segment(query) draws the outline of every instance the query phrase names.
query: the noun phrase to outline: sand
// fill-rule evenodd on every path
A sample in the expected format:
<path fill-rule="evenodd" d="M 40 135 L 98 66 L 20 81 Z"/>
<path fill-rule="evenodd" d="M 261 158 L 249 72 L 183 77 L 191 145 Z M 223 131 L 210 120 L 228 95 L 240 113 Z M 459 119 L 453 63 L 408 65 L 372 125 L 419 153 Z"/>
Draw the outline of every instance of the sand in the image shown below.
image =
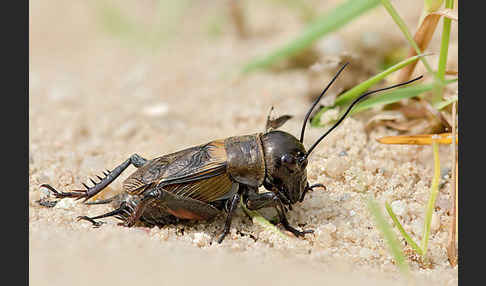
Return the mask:
<path fill-rule="evenodd" d="M 76 220 L 79 215 L 93 216 L 111 210 L 109 205 L 87 206 L 66 198 L 54 208 L 42 208 L 35 201 L 46 195 L 38 185 L 48 183 L 61 190 L 79 189 L 88 179 L 116 166 L 135 153 L 152 158 L 219 138 L 262 132 L 269 109 L 274 106 L 276 114 L 290 114 L 295 117 L 280 129 L 297 135 L 310 102 L 309 70 L 305 69 L 288 69 L 258 72 L 242 77 L 235 75 L 239 67 L 253 56 L 260 55 L 285 42 L 303 27 L 303 23 L 290 8 L 267 1 L 248 1 L 245 7 L 249 21 L 250 37 L 241 40 L 227 17 L 228 1 L 211 1 L 211 5 L 193 3 L 181 9 L 183 15 L 164 26 L 159 47 L 150 48 L 139 38 L 123 34 L 114 34 L 104 29 L 98 1 L 30 1 L 29 138 L 29 277 L 30 285 L 140 285 L 144 283 L 215 284 L 248 285 L 252 284 L 339 283 L 343 285 L 406 285 L 410 281 L 400 274 L 388 249 L 367 208 L 367 198 L 372 197 L 382 206 L 389 201 L 405 228 L 417 242 L 421 240 L 425 205 L 428 199 L 433 169 L 431 146 L 402 146 L 382 145 L 375 139 L 387 135 L 397 135 L 398 131 L 379 126 L 367 131 L 365 115 L 346 119 L 312 154 L 308 168 L 309 182 L 326 184 L 327 190 L 316 189 L 288 213 L 289 221 L 299 228 L 314 229 L 315 233 L 299 239 L 289 234 L 285 239 L 254 224 L 239 208 L 233 221 L 231 232 L 221 245 L 215 242 L 224 224 L 224 214 L 206 222 L 150 228 L 144 227 L 125 228 L 117 225 L 116 219 L 107 219 L 101 228 L 93 228 L 90 223 Z M 428 261 L 420 261 L 408 250 L 412 281 L 417 285 L 458 285 L 458 271 L 448 263 L 446 249 L 450 217 L 450 146 L 440 146 L 440 157 L 443 176 L 432 222 Z M 358 35 L 363 35 L 364 24 L 385 45 L 387 41 L 403 43 L 400 32 L 381 6 L 347 26 L 319 45 L 325 49 L 336 47 L 360 55 Z M 155 2 L 118 1 L 128 13 L 149 27 L 154 27 Z M 422 1 L 414 1 L 414 5 L 396 4 L 411 27 L 419 19 Z M 122 181 L 136 169 L 131 166 L 102 195 L 107 196 L 120 190 Z M 310 146 L 325 130 L 307 127 L 305 145 Z M 453 30 L 450 63 L 457 62 L 457 31 Z M 336 4 L 310 2 L 319 11 L 325 11 Z M 148 38 L 155 33 L 153 29 L 144 29 Z M 323 86 L 331 75 L 322 75 Z"/>

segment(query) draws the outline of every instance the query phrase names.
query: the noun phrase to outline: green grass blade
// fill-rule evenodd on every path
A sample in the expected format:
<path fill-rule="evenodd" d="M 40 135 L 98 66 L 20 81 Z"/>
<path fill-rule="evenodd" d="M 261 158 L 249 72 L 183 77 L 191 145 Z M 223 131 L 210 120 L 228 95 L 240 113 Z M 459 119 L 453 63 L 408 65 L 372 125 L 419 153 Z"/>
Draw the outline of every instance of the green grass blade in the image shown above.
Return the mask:
<path fill-rule="evenodd" d="M 422 250 L 408 234 L 398 220 L 391 207 L 388 203 L 385 203 L 385 206 L 388 213 L 392 219 L 402 235 L 410 246 L 420 255 L 422 255 L 423 254 Z"/>
<path fill-rule="evenodd" d="M 433 90 L 436 86 L 434 82 L 433 84 L 419 84 L 415 86 L 401 88 L 383 93 L 371 98 L 364 100 L 354 107 L 350 114 L 354 114 L 379 105 L 384 105 L 394 103 L 399 101 L 403 99 L 415 97 L 420 95 L 425 92 Z M 457 100 L 457 97 L 455 97 L 455 101 L 453 98 L 449 100 L 440 102 L 441 104 L 434 107 L 440 109 Z M 446 81 L 446 84 L 452 83 L 458 81 L 456 79 Z"/>
<path fill-rule="evenodd" d="M 126 43 L 135 47 L 140 47 L 147 48 L 153 52 L 157 51 L 161 46 L 170 36 L 174 34 L 181 18 L 189 4 L 189 0 L 181 1 L 166 1 L 158 0 L 155 8 L 156 10 L 154 23 L 148 25 L 144 24 L 135 17 L 132 17 L 126 13 L 115 4 L 105 0 L 94 1 L 94 6 L 98 13 L 101 26 L 107 32 L 113 36 L 125 41 Z"/>
<path fill-rule="evenodd" d="M 124 15 L 120 9 L 113 5 L 109 5 L 106 1 L 97 2 L 97 6 L 100 16 L 102 26 L 107 32 L 119 37 L 129 37 L 133 35 L 138 31 L 138 27 L 134 22 Z"/>
<path fill-rule="evenodd" d="M 440 101 L 434 104 L 434 107 L 438 110 L 440 110 L 452 103 L 457 101 L 458 100 L 458 96 L 454 96 L 449 99 Z"/>
<path fill-rule="evenodd" d="M 409 267 L 404 256 L 403 251 L 397 238 L 391 227 L 386 220 L 382 213 L 378 204 L 372 198 L 368 198 L 368 207 L 375 221 L 377 227 L 381 232 L 387 243 L 390 251 L 394 258 L 400 271 L 405 274 L 409 275 Z"/>
<path fill-rule="evenodd" d="M 417 54 L 421 54 L 422 52 L 414 40 L 405 23 L 393 6 L 389 0 L 381 0 L 382 4 L 391 16 L 402 32 L 408 41 L 411 46 L 413 47 Z M 431 98 L 431 103 L 434 104 L 441 100 L 441 96 L 442 94 L 441 89 L 442 87 L 441 83 L 443 83 L 443 78 L 441 78 L 435 73 L 433 71 L 430 65 L 425 58 L 421 58 L 421 60 L 424 65 L 429 73 L 429 74 L 433 76 L 436 84 L 433 95 Z"/>
<path fill-rule="evenodd" d="M 384 105 L 394 103 L 399 101 L 403 99 L 415 97 L 423 93 L 424 92 L 432 90 L 436 86 L 433 84 L 425 84 L 427 85 L 413 86 L 415 87 L 404 88 L 375 97 L 365 100 L 354 107 L 350 115 L 360 112 L 378 105 Z"/>
<path fill-rule="evenodd" d="M 422 239 L 422 245 L 423 255 L 425 256 L 427 252 L 427 249 L 430 231 L 430 227 L 436 199 L 437 195 L 439 191 L 440 167 L 439 152 L 439 146 L 437 142 L 433 142 L 432 145 L 433 149 L 434 161 L 434 175 L 432 181 L 431 188 L 431 192 L 427 206 L 424 224 L 424 233 Z"/>
<path fill-rule="evenodd" d="M 445 17 L 443 17 L 443 29 L 441 39 L 441 45 L 439 57 L 439 61 L 437 74 L 440 79 L 444 81 L 448 54 L 449 43 L 450 37 L 451 23 L 452 19 Z M 445 7 L 451 9 L 453 8 L 454 1 L 452 0 L 446 0 L 446 4 Z"/>
<path fill-rule="evenodd" d="M 404 67 L 413 62 L 419 58 L 423 57 L 425 55 L 418 55 L 406 59 L 392 66 L 378 74 L 363 82 L 342 94 L 337 98 L 333 106 L 329 107 L 323 108 L 317 112 L 311 121 L 311 126 L 319 126 L 320 118 L 324 112 L 337 106 L 341 106 L 346 104 L 350 102 L 358 97 L 372 86 L 378 83 L 390 74 Z"/>
<path fill-rule="evenodd" d="M 245 213 L 251 217 L 253 222 L 254 223 L 259 225 L 265 229 L 266 230 L 273 232 L 277 234 L 284 239 L 288 239 L 289 237 L 283 233 L 273 224 L 266 219 L 259 213 L 256 211 L 254 211 L 247 209 L 245 205 L 240 200 L 240 204 Z"/>
<path fill-rule="evenodd" d="M 389 0 L 381 0 L 382 5 L 383 5 L 393 19 L 404 35 L 410 44 L 415 50 L 418 55 L 422 53 L 419 48 L 417 44 L 415 42 L 412 35 L 409 31 L 405 23 L 393 6 L 390 2 Z M 431 67 L 425 58 L 421 58 L 421 60 L 428 71 L 431 75 L 435 75 L 435 73 L 433 72 Z"/>
<path fill-rule="evenodd" d="M 307 48 L 317 40 L 329 33 L 338 29 L 367 11 L 378 6 L 381 0 L 348 0 L 325 15 L 319 17 L 305 28 L 301 35 L 296 38 L 285 45 L 266 55 L 260 58 L 255 59 L 243 67 L 242 72 L 245 73 L 252 72 L 258 69 L 266 68 L 278 61 L 294 55 Z"/>
<path fill-rule="evenodd" d="M 415 61 L 420 58 L 424 57 L 426 55 L 420 54 L 415 56 L 408 58 L 392 66 L 378 74 L 365 81 L 342 94 L 335 100 L 335 105 L 343 105 L 348 103 L 352 101 L 358 97 L 372 86 L 378 83 L 390 74 L 398 70 L 399 70 Z"/>
<path fill-rule="evenodd" d="M 330 110 L 336 107 L 337 106 L 325 106 L 318 110 L 311 120 L 310 123 L 312 127 L 315 127 L 324 126 L 320 124 L 320 121 L 323 114 L 329 110 Z"/>
<path fill-rule="evenodd" d="M 424 3 L 424 8 L 426 12 L 434 12 L 440 8 L 441 7 L 444 0 L 425 0 Z"/>
<path fill-rule="evenodd" d="M 443 29 L 441 37 L 441 44 L 439 58 L 438 68 L 437 75 L 439 79 L 443 81 L 445 77 L 445 73 L 447 62 L 448 53 L 450 36 L 451 26 L 451 19 L 443 16 Z M 437 92 L 436 96 L 432 100 L 432 105 L 439 105 L 442 99 L 442 95 L 444 90 L 442 87 L 437 87 Z M 446 0 L 445 7 L 452 9 L 454 2 L 453 0 Z"/>

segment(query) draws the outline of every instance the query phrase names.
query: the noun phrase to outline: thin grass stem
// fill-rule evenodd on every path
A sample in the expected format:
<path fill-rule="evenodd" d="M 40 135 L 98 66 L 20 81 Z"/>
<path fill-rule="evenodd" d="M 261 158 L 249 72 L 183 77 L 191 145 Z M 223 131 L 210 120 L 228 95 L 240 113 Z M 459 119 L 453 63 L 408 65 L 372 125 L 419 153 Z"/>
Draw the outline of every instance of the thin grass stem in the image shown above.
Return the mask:
<path fill-rule="evenodd" d="M 440 168 L 439 151 L 439 144 L 434 139 L 432 143 L 434 162 L 434 173 L 431 186 L 431 191 L 428 203 L 426 207 L 426 212 L 424 224 L 424 230 L 422 240 L 422 246 L 421 248 L 423 252 L 423 256 L 425 256 L 427 252 L 428 242 L 429 241 L 430 229 L 435 203 L 436 198 L 439 191 Z"/>
<path fill-rule="evenodd" d="M 422 256 L 423 255 L 423 251 L 408 234 L 398 220 L 391 207 L 388 203 L 385 203 L 385 207 L 388 213 L 392 219 L 402 235 L 410 246 L 420 255 Z"/>
<path fill-rule="evenodd" d="M 368 208 L 374 219 L 377 227 L 381 232 L 386 241 L 389 248 L 390 252 L 394 258 L 400 271 L 408 276 L 410 274 L 409 270 L 409 266 L 404 256 L 403 251 L 399 242 L 395 234 L 383 215 L 378 204 L 370 197 L 368 200 Z"/>

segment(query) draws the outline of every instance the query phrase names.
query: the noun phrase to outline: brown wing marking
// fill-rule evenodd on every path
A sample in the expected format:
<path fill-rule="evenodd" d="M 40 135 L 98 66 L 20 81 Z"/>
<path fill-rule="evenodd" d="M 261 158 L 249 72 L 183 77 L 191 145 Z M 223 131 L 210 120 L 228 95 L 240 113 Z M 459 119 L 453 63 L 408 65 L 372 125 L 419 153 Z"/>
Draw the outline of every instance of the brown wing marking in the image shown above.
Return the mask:
<path fill-rule="evenodd" d="M 211 202 L 216 200 L 222 197 L 231 191 L 232 183 L 228 175 L 226 173 L 216 176 L 206 179 L 199 180 L 181 184 L 173 184 L 163 188 L 177 196 L 182 197 L 186 197 L 194 199 L 205 202 Z"/>
<path fill-rule="evenodd" d="M 224 174 L 226 171 L 226 162 L 227 158 L 224 146 L 224 140 L 216 140 L 206 144 L 190 148 L 156 158 L 141 167 L 125 180 L 122 187 L 128 192 L 132 194 L 140 194 L 145 188 L 143 187 L 153 183 L 159 184 L 162 183 L 168 186 L 175 184 L 181 184 L 210 178 Z"/>

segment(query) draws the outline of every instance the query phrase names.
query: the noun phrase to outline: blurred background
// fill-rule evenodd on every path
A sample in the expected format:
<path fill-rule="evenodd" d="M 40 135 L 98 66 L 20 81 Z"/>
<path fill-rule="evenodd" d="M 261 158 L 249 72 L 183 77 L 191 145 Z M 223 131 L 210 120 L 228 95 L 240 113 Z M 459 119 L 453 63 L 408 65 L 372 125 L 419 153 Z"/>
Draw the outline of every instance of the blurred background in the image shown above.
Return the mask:
<path fill-rule="evenodd" d="M 70 187 L 107 168 L 111 168 L 134 153 L 150 158 L 220 138 L 263 131 L 266 119 L 271 106 L 275 108 L 273 115 L 289 114 L 295 116 L 282 129 L 296 135 L 300 132 L 302 121 L 310 105 L 344 62 L 350 63 L 320 104 L 330 107 L 327 113 L 315 111 L 312 126 L 308 125 L 305 143 L 307 147 L 324 132 L 323 126 L 337 117 L 344 105 L 335 104 L 340 95 L 384 71 L 390 71 L 369 87 L 374 89 L 404 81 L 423 74 L 424 79 L 415 91 L 382 100 L 357 116 L 371 138 L 387 135 L 440 133 L 452 131 L 452 103 L 457 101 L 457 82 L 448 83 L 436 94 L 430 83 L 457 78 L 458 68 L 457 1 L 389 1 L 412 36 L 428 55 L 426 61 L 433 72 L 440 70 L 443 76 L 437 80 L 421 60 L 407 75 L 402 67 L 391 73 L 390 68 L 414 55 L 406 35 L 381 1 L 371 0 L 244 0 L 180 1 L 158 0 L 128 1 L 124 0 L 46 1 L 30 0 L 29 5 L 29 99 L 30 191 L 31 201 L 38 197 L 37 185 L 48 182 L 60 187 Z M 80 209 L 53 217 L 31 202 L 30 214 L 31 252 L 31 277 L 39 278 L 39 284 L 51 282 L 66 283 L 67 276 L 49 276 L 45 271 L 65 259 L 57 246 L 43 244 L 52 232 L 59 241 L 68 242 L 71 238 L 61 232 L 79 231 L 70 225 Z M 442 285 L 456 285 L 457 272 L 441 267 L 430 275 Z M 443 43 L 443 18 L 452 19 L 448 41 Z M 85 254 L 74 245 L 64 249 L 72 257 Z M 90 239 L 77 233 L 78 243 L 87 247 L 91 244 Z M 303 273 L 314 273 L 314 266 L 300 267 Z M 130 170 L 110 187 L 117 189 Z M 60 224 L 69 222 L 69 226 L 53 228 L 52 223 Z M 453 2 L 453 10 L 444 9 L 446 2 Z M 83 260 L 73 260 L 72 265 L 83 266 Z M 415 35 L 425 21 L 422 32 L 425 36 Z M 418 160 L 432 161 L 430 151 L 426 157 Z M 243 264 L 244 269 L 253 269 L 251 263 Z M 342 151 L 341 147 L 332 146 L 331 151 Z M 297 267 L 292 262 L 281 269 Z M 263 263 L 262 269 L 271 269 L 271 265 Z M 444 45 L 449 48 L 442 60 Z M 436 21 L 426 16 L 438 14 Z M 77 281 L 87 281 L 80 273 Z M 111 235 L 100 240 L 112 241 Z M 319 152 L 326 152 L 323 143 Z M 85 212 L 85 206 L 76 206 Z M 137 245 L 144 245 L 140 238 Z M 299 219 L 305 221 L 305 213 Z"/>
<path fill-rule="evenodd" d="M 351 62 L 345 72 L 321 102 L 325 105 L 331 105 L 336 96 L 407 57 L 410 47 L 405 36 L 379 1 L 315 1 L 311 0 L 219 1 L 100 1 L 30 1 L 30 66 L 29 75 L 31 107 L 38 102 L 44 103 L 39 109 L 31 108 L 31 118 L 37 118 L 35 112 L 41 112 L 58 105 L 63 109 L 42 118 L 63 125 L 84 116 L 98 115 L 96 128 L 85 126 L 77 127 L 104 136 L 118 136 L 111 124 L 117 125 L 118 133 L 133 134 L 134 121 L 139 120 L 157 136 L 181 128 L 188 134 L 198 133 L 202 125 L 219 125 L 223 130 L 230 127 L 244 133 L 253 132 L 256 126 L 265 118 L 270 106 L 274 104 L 277 113 L 290 113 L 297 116 L 305 114 L 307 108 L 343 62 Z M 413 35 L 424 15 L 426 1 L 394 1 L 393 4 Z M 452 26 L 446 70 L 457 73 L 457 25 Z M 425 51 L 434 54 L 426 57 L 430 65 L 436 70 L 441 42 L 441 24 Z M 426 79 L 431 79 L 422 63 L 418 63 L 412 75 L 426 74 Z M 443 131 L 444 126 L 437 128 L 419 126 L 417 131 Z M 397 72 L 378 84 L 396 83 Z M 228 136 L 216 128 L 206 128 L 214 136 Z M 128 143 L 143 141 L 134 134 L 127 137 Z M 50 120 L 49 116 L 62 116 L 63 120 Z M 116 115 L 102 116 L 111 110 L 116 111 Z M 401 117 L 395 113 L 392 121 L 400 121 Z M 412 130 L 402 122 L 401 130 Z M 293 45 L 299 49 L 290 50 L 285 48 Z M 312 29 L 323 31 L 312 34 Z"/>

